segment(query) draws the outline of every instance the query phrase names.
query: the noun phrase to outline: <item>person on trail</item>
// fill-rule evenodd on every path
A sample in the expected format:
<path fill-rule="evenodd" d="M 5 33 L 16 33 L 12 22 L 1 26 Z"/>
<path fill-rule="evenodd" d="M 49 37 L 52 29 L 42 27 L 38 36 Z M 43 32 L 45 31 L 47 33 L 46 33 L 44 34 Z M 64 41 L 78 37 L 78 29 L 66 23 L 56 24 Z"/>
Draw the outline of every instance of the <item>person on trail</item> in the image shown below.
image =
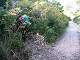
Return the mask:
<path fill-rule="evenodd" d="M 22 16 L 23 20 L 23 25 L 31 25 L 30 21 L 30 17 L 26 15 L 24 15 Z"/>
<path fill-rule="evenodd" d="M 28 30 L 28 28 L 31 24 L 30 19 L 31 21 L 31 17 L 30 17 L 26 15 L 22 15 L 18 14 L 17 17 L 16 22 L 17 23 L 13 24 L 12 28 L 11 28 L 13 32 L 20 31 L 20 32 L 24 31 L 27 32 Z"/>
<path fill-rule="evenodd" d="M 16 22 L 17 26 L 17 32 L 20 28 L 25 30 L 27 28 L 31 25 L 30 21 L 30 17 L 26 15 L 19 15 L 17 19 L 17 24 Z"/>
<path fill-rule="evenodd" d="M 28 28 L 31 24 L 30 19 L 30 17 L 26 15 L 22 15 L 21 17 L 21 14 L 18 18 L 18 27 L 17 32 L 18 30 L 21 31 L 22 35 L 22 38 L 25 42 L 26 37 L 26 35 L 25 37 L 27 30 L 28 32 Z"/>

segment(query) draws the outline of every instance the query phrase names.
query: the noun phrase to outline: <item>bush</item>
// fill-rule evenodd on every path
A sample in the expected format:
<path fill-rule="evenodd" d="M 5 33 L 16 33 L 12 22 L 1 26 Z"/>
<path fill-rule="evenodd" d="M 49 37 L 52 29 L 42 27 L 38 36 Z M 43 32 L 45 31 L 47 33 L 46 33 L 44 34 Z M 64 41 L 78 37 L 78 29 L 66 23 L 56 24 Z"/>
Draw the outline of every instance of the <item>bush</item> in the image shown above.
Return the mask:
<path fill-rule="evenodd" d="M 29 29 L 30 29 L 30 31 L 36 32 L 42 34 L 45 38 L 46 41 L 50 43 L 53 43 L 51 42 L 56 41 L 56 38 L 61 35 L 61 34 L 65 29 L 67 27 L 69 18 L 63 14 L 59 8 L 54 5 L 49 4 L 51 5 L 49 5 L 47 3 L 43 3 L 45 4 L 41 5 L 41 7 L 40 7 L 39 3 L 37 6 L 39 6 L 37 9 L 38 12 L 39 11 L 41 10 L 41 13 L 39 13 L 40 16 L 40 14 L 43 15 L 38 18 L 37 20 L 35 17 L 32 23 L 32 24 Z M 47 8 L 47 12 L 46 13 L 44 12 Z M 47 5 L 47 6 L 45 9 L 44 5 Z M 36 9 L 35 9 L 36 5 L 33 10 L 36 10 Z M 44 17 L 45 15 L 46 19 Z M 35 4 L 34 3 L 34 5 L 35 5 Z M 44 7 L 44 10 L 43 8 Z M 37 14 L 37 15 L 38 15 L 38 14 Z"/>
<path fill-rule="evenodd" d="M 13 49 L 17 49 L 22 47 L 23 46 L 22 39 L 22 34 L 19 32 L 14 33 L 11 31 L 11 27 L 14 22 L 16 18 L 16 16 L 9 15 L 7 11 L 3 10 L 2 11 L 1 13 L 0 11 L 1 16 L 0 14 L 0 56 L 1 58 L 6 58 L 7 60 L 9 53 L 10 55 L 10 50 Z M 3 15 L 2 13 L 3 11 Z M 4 57 L 4 56 L 5 56 L 6 57 Z"/>
<path fill-rule="evenodd" d="M 69 18 L 63 14 L 62 6 L 57 2 L 53 3 L 52 3 L 45 1 L 38 1 L 32 2 L 34 1 L 26 1 L 28 2 L 23 1 L 27 4 L 23 5 L 25 4 L 20 1 L 21 2 L 21 6 L 19 2 L 18 7 L 22 8 L 23 9 L 24 9 L 21 14 L 26 14 L 33 17 L 32 21 L 30 22 L 32 23 L 31 26 L 26 27 L 29 29 L 29 32 L 39 33 L 39 34 L 44 36 L 46 41 L 50 43 L 50 42 L 55 41 L 56 41 L 56 38 L 61 35 L 61 34 L 65 29 L 67 27 Z M 28 9 L 25 9 L 26 8 Z"/>
<path fill-rule="evenodd" d="M 57 9 L 59 8 L 54 5 L 49 5 L 48 6 L 47 2 L 43 5 L 39 5 L 39 4 L 34 7 L 32 8 L 33 10 L 32 9 L 33 17 L 36 10 L 37 11 L 41 11 L 41 12 L 37 14 L 36 12 L 36 16 L 40 15 L 39 16 L 38 18 L 34 17 L 32 23 L 30 27 L 28 27 L 29 29 L 29 31 L 33 32 L 38 33 L 44 36 L 46 41 L 49 43 L 51 43 L 57 40 L 55 39 L 61 35 L 61 34 L 65 29 L 68 25 L 68 22 L 69 18 L 62 13 L 61 10 Z M 44 11 L 48 8 L 49 8 L 46 13 Z M 47 5 L 47 6 L 45 9 L 44 5 Z M 39 8 L 36 9 L 35 7 L 37 6 Z M 39 3 L 41 3 L 40 1 Z M 34 3 L 34 5 L 35 5 L 35 4 Z M 41 7 L 40 8 L 40 6 L 41 6 Z M 44 7 L 44 10 L 43 8 Z M 45 19 L 45 17 L 46 17 L 46 18 Z"/>

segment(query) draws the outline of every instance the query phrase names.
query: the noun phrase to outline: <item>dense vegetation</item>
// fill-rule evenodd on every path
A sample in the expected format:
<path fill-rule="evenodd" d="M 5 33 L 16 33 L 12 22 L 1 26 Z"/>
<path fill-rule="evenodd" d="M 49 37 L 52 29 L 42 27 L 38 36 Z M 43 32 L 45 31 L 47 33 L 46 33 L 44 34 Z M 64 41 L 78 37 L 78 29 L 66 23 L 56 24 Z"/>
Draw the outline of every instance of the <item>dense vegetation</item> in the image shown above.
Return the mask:
<path fill-rule="evenodd" d="M 25 4 L 25 5 L 23 5 L 24 3 L 21 3 L 22 5 L 17 5 L 20 6 L 23 10 L 23 7 L 27 6 L 26 5 L 28 6 L 28 8 L 32 9 L 30 10 L 25 12 L 26 14 L 32 17 L 33 17 L 32 23 L 30 27 L 28 27 L 30 32 L 35 32 L 40 34 L 44 36 L 46 41 L 50 43 L 54 41 L 55 41 L 55 40 L 63 31 L 67 25 L 68 24 L 68 20 L 69 18 L 63 14 L 63 12 L 62 8 L 63 8 L 59 3 L 55 2 L 51 3 L 46 1 L 37 1 L 30 5 L 29 4 L 30 2 L 31 4 L 31 1 L 26 2 L 28 3 L 28 5 L 25 3 Z M 31 13 L 28 13 L 29 12 Z"/>
<path fill-rule="evenodd" d="M 27 34 L 29 32 L 38 33 L 43 36 L 44 36 L 46 42 L 51 43 L 57 40 L 55 39 L 61 35 L 61 34 L 65 29 L 67 27 L 69 18 L 63 14 L 63 9 L 62 11 L 63 7 L 57 2 L 55 1 L 54 0 L 52 4 L 51 2 L 44 0 L 18 0 L 18 3 L 16 3 L 14 9 L 12 7 L 14 6 L 10 5 L 8 5 L 10 4 L 11 0 L 5 1 L 5 2 L 2 0 L 3 2 L 2 6 L 1 4 L 0 6 L 1 7 L 5 7 L 5 3 L 8 2 L 6 3 L 10 3 L 8 4 L 6 5 L 9 9 L 7 11 L 7 8 L 5 9 L 0 10 L 0 60 L 7 60 L 9 55 L 10 55 L 11 50 L 18 49 L 16 48 L 21 48 L 23 45 L 22 39 L 22 35 L 21 32 L 17 32 L 13 33 L 11 29 L 12 25 L 16 23 L 16 17 L 17 19 L 16 13 L 19 13 L 17 12 L 22 11 L 18 14 L 25 14 L 31 17 L 32 17 L 31 24 L 32 25 L 28 26 L 28 30 Z M 1 3 L 1 0 L 0 2 Z M 7 59 L 4 59 L 5 58 Z"/>

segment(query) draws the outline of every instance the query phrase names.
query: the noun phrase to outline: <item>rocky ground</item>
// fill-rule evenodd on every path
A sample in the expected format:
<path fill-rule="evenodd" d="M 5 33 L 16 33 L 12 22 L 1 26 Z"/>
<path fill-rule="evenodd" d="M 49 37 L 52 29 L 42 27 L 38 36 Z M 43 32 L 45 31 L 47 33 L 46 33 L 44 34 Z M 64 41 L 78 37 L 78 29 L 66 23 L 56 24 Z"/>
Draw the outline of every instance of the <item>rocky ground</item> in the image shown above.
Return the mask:
<path fill-rule="evenodd" d="M 69 22 L 69 26 L 66 31 L 61 38 L 59 38 L 57 42 L 55 43 L 57 44 L 48 45 L 45 43 L 44 42 L 44 38 L 42 36 L 38 35 L 37 35 L 32 39 L 32 43 L 31 40 L 27 40 L 29 41 L 25 43 L 25 47 L 26 45 L 25 49 L 26 51 L 26 47 L 32 51 L 32 57 L 31 55 L 30 60 L 80 60 L 80 42 L 79 44 L 80 40 L 80 37 L 79 39 L 80 33 L 78 32 L 77 25 L 76 24 L 71 21 Z"/>
<path fill-rule="evenodd" d="M 23 50 L 20 51 L 20 55 L 18 52 L 17 57 L 19 57 L 19 59 L 14 59 L 17 60 L 80 60 L 80 32 L 78 31 L 78 27 L 74 22 L 70 21 L 69 23 L 69 27 L 67 28 L 65 33 L 59 38 L 55 44 L 54 43 L 51 45 L 46 44 L 44 41 L 44 37 L 40 36 L 42 35 L 36 34 L 37 35 L 29 34 L 31 35 L 27 34 L 25 35 L 27 35 L 26 38 L 26 43 L 25 41 Z"/>

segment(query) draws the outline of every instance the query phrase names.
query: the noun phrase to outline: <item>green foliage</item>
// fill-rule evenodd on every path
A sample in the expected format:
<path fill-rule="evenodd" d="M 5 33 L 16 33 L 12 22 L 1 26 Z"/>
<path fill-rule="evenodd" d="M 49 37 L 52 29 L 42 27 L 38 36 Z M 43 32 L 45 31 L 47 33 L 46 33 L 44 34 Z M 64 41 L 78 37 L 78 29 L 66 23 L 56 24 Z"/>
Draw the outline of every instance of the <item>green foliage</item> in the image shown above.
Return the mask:
<path fill-rule="evenodd" d="M 54 42 L 55 40 L 56 42 L 56 38 L 60 36 L 61 34 L 65 29 L 67 27 L 69 18 L 62 13 L 63 11 L 61 7 L 60 9 L 60 5 L 58 8 L 58 6 L 54 4 L 54 5 L 50 3 L 50 5 L 48 2 L 44 1 L 37 1 L 32 5 L 35 7 L 32 7 L 32 17 L 34 17 L 32 23 L 30 27 L 28 27 L 30 32 L 33 32 L 38 33 L 44 36 L 46 41 L 50 43 Z"/>
<path fill-rule="evenodd" d="M 8 0 L 0 0 L 0 7 L 6 8 L 6 1 Z"/>
<path fill-rule="evenodd" d="M 10 55 L 10 50 L 13 49 L 17 49 L 22 47 L 23 46 L 22 39 L 22 34 L 19 32 L 13 33 L 11 30 L 12 25 L 14 22 L 16 18 L 16 16 L 13 16 L 8 13 L 8 11 L 4 10 L 3 9 L 0 13 L 1 14 L 0 17 L 0 46 L 1 50 L 0 48 L 1 52 L 0 50 L 0 56 L 2 56 L 0 59 L 3 58 L 8 58 L 9 53 Z M 2 12 L 3 12 L 3 13 L 2 14 Z M 3 53 L 2 54 L 2 52 L 3 52 Z M 5 56 L 7 57 L 4 57 Z"/>
<path fill-rule="evenodd" d="M 54 3 L 56 4 L 52 3 L 51 3 L 45 0 L 29 0 L 31 1 L 27 0 L 26 1 L 24 0 L 20 0 L 16 7 L 20 7 L 22 9 L 20 10 L 24 10 L 19 14 L 26 14 L 32 17 L 33 17 L 31 21 L 31 25 L 27 27 L 29 31 L 29 32 L 40 33 L 38 34 L 43 35 L 46 41 L 46 42 L 51 43 L 55 41 L 56 41 L 57 37 L 59 37 L 61 34 L 65 29 L 67 27 L 69 18 L 63 14 L 63 10 L 62 9 L 63 7 L 57 2 Z M 22 38 L 22 34 L 19 32 L 13 33 L 11 29 L 13 23 L 14 24 L 16 21 L 17 16 L 11 15 L 10 16 L 9 11 L 5 10 L 0 10 L 0 48 L 1 52 L 0 50 L 0 55 L 8 57 L 8 53 L 9 54 L 11 49 L 14 49 L 12 50 L 19 48 L 21 48 L 23 45 Z M 6 2 L 12 1 L 10 0 Z M 4 3 L 3 5 L 5 5 Z M 2 53 L 3 51 L 3 55 Z"/>
<path fill-rule="evenodd" d="M 38 33 L 44 36 L 46 41 L 50 43 L 56 40 L 57 37 L 63 32 L 66 27 L 68 23 L 68 17 L 65 16 L 62 12 L 63 12 L 62 7 L 60 4 L 56 3 L 55 4 L 47 2 L 48 1 L 37 1 L 33 2 L 33 1 L 26 0 L 27 2 L 26 2 L 23 0 L 22 1 L 21 3 L 21 0 L 18 4 L 18 7 L 21 7 L 21 9 L 24 9 L 21 14 L 26 14 L 33 17 L 32 21 L 30 22 L 32 23 L 31 26 L 28 27 L 29 31 L 32 32 Z M 0 15 L 1 19 L 0 17 L 1 21 L 1 22 L 3 25 L 0 25 L 1 26 L 4 28 L 2 30 L 0 27 L 1 30 L 0 31 L 2 31 L 6 32 L 6 30 L 9 30 L 7 32 L 8 33 L 4 33 L 6 37 L 6 34 L 7 34 L 10 36 L 5 39 L 8 39 L 11 44 L 10 43 L 10 48 L 13 49 L 17 48 L 22 47 L 22 43 L 20 42 L 22 42 L 20 37 L 22 36 L 21 33 L 18 32 L 14 34 L 15 33 L 11 32 L 10 27 L 11 29 L 12 24 L 15 22 L 17 17 L 15 16 L 11 16 L 13 15 L 8 14 L 8 12 L 4 12 L 4 10 L 2 14 L 1 12 Z M 23 4 L 24 2 L 25 4 Z M 29 3 L 27 4 L 25 3 Z M 28 8 L 26 9 L 24 8 Z M 5 24 L 5 28 L 4 26 Z M 31 3 L 33 4 L 30 4 Z M 3 23 L 4 21 L 4 24 Z M 5 41 L 6 43 L 6 40 Z"/>
<path fill-rule="evenodd" d="M 7 13 L 2 16 L 1 25 L 0 25 L 1 27 L 0 27 L 1 32 L 3 32 L 5 34 L 5 38 L 6 38 L 5 43 L 7 41 L 7 39 L 10 41 L 10 40 L 13 40 L 11 41 L 12 45 L 18 45 L 18 44 L 20 45 L 20 42 L 19 41 L 21 41 L 21 38 L 20 37 L 21 37 L 21 33 L 18 32 L 17 33 L 14 33 L 11 30 L 12 25 L 14 22 L 16 18 L 16 16 L 9 15 Z M 6 34 L 10 35 L 8 37 L 7 36 Z M 3 34 L 1 34 L 2 36 Z M 16 41 L 14 42 L 14 41 Z M 7 38 L 6 37 L 7 37 Z M 15 43 L 16 42 L 16 43 Z M 21 42 L 22 43 L 22 42 Z M 22 44 L 21 44 L 22 45 Z M 12 47 L 11 48 L 12 48 Z M 13 48 L 14 48 L 14 47 Z"/>
<path fill-rule="evenodd" d="M 12 33 L 10 36 L 12 40 L 11 41 L 11 49 L 17 49 L 22 47 L 23 45 L 22 40 L 22 36 L 20 32 L 16 32 L 18 33 Z"/>
<path fill-rule="evenodd" d="M 78 24 L 80 24 L 80 16 L 78 16 L 74 18 L 74 22 Z"/>
<path fill-rule="evenodd" d="M 6 57 L 5 53 L 4 52 L 0 46 L 0 60 L 7 60 Z"/>

